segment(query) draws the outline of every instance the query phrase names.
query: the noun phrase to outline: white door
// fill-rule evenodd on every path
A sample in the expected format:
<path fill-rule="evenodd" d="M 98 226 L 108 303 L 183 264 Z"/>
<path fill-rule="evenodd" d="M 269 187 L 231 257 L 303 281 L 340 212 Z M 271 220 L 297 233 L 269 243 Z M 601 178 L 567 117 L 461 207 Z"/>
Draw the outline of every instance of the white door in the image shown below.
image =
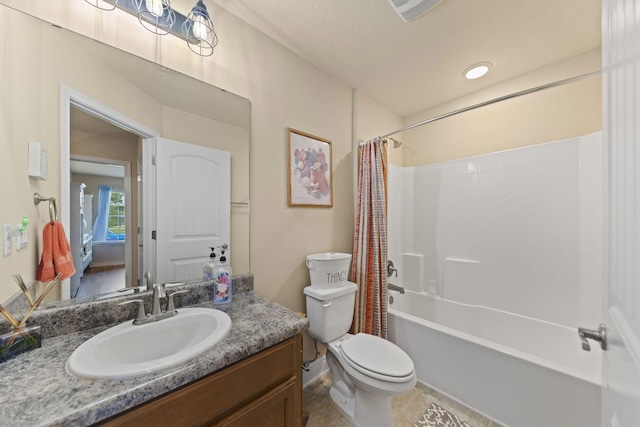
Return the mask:
<path fill-rule="evenodd" d="M 145 212 L 144 207 L 144 187 L 143 183 L 145 168 L 142 153 L 140 153 L 137 160 L 137 175 L 136 179 L 137 191 L 137 230 L 135 230 L 137 234 L 137 248 L 135 248 L 135 252 L 138 262 L 137 267 L 137 271 L 133 273 L 135 275 L 134 286 L 144 286 L 144 270 L 145 266 L 143 261 L 144 257 L 144 216 Z"/>
<path fill-rule="evenodd" d="M 640 426 L 640 287 L 637 283 L 640 278 L 640 56 L 640 0 L 603 0 L 603 82 L 604 132 L 607 151 L 607 225 L 606 229 L 607 245 L 604 319 L 607 327 L 608 349 L 603 353 L 602 426 L 633 427 Z"/>
<path fill-rule="evenodd" d="M 173 280 L 202 277 L 203 266 L 209 259 L 210 247 L 216 247 L 230 242 L 230 153 L 223 151 L 184 143 L 157 137 L 156 156 L 156 248 L 157 258 L 155 283 L 161 283 Z"/>

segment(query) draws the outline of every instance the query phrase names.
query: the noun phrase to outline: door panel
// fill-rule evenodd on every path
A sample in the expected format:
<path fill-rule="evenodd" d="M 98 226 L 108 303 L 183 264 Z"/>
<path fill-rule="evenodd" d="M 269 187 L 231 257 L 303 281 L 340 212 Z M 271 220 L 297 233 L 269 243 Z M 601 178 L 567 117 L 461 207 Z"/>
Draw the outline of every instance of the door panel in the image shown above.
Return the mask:
<path fill-rule="evenodd" d="M 640 160 L 640 86 L 637 81 L 640 65 L 640 0 L 603 0 L 603 125 L 607 150 L 607 240 L 605 298 L 604 316 L 608 334 L 608 349 L 603 355 L 602 426 L 622 427 L 640 426 L 640 294 L 637 283 L 640 276 L 640 175 L 637 171 Z"/>
<path fill-rule="evenodd" d="M 157 273 L 156 284 L 172 280 L 202 277 L 202 266 L 209 261 L 209 247 L 219 246 L 230 241 L 230 154 L 224 151 L 158 138 L 156 150 L 157 204 L 156 217 Z"/>

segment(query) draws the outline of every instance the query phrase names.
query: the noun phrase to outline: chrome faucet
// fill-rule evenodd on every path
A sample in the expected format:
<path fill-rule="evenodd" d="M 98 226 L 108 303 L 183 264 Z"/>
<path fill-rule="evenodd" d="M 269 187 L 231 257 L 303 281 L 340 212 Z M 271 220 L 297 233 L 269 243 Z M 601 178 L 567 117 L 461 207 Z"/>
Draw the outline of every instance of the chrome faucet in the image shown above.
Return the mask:
<path fill-rule="evenodd" d="M 133 303 L 138 303 L 138 310 L 136 318 L 133 322 L 134 325 L 139 325 L 161 320 L 174 316 L 179 313 L 175 308 L 174 295 L 189 292 L 186 289 L 174 292 L 169 294 L 165 291 L 164 284 L 157 284 L 153 286 L 153 296 L 152 309 L 151 313 L 147 314 L 144 307 L 144 300 L 140 299 L 129 300 L 118 304 L 119 305 L 123 305 Z M 166 309 L 162 311 L 160 304 L 160 299 L 167 297 Z"/>
<path fill-rule="evenodd" d="M 598 330 L 593 330 L 581 327 L 578 328 L 578 333 L 581 340 L 581 345 L 583 350 L 587 351 L 591 350 L 590 344 L 587 339 L 591 339 L 600 343 L 601 350 L 607 350 L 607 341 L 606 328 L 604 324 L 600 324 Z"/>
<path fill-rule="evenodd" d="M 160 306 L 160 298 L 165 298 L 166 294 L 164 284 L 154 284 L 153 287 L 153 299 L 151 315 L 155 317 L 162 314 L 162 310 Z"/>
<path fill-rule="evenodd" d="M 397 291 L 404 295 L 405 291 L 404 287 L 388 283 L 388 289 Z"/>
<path fill-rule="evenodd" d="M 149 271 L 148 271 L 144 273 L 144 278 L 146 281 L 146 289 L 148 290 L 152 290 L 154 285 L 153 286 L 152 273 Z"/>

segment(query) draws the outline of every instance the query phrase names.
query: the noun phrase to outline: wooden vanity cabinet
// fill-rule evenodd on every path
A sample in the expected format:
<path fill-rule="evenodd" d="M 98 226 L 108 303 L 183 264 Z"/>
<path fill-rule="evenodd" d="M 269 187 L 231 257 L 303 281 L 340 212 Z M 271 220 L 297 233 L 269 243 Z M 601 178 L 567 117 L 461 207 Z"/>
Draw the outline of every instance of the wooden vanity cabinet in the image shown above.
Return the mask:
<path fill-rule="evenodd" d="M 97 424 L 101 426 L 217 426 L 300 426 L 302 403 L 302 336 L 298 335 L 236 363 L 157 398 Z"/>

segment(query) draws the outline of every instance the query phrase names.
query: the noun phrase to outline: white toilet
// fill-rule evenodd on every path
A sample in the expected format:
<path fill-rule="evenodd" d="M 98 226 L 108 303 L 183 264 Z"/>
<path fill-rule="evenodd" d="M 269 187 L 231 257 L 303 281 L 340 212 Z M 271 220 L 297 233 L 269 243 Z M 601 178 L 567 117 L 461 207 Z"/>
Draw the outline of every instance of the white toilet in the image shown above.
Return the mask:
<path fill-rule="evenodd" d="M 393 426 L 391 407 L 391 398 L 412 389 L 416 383 L 416 376 L 412 360 L 403 350 L 387 340 L 368 334 L 360 333 L 355 336 L 347 333 L 352 323 L 357 284 L 349 282 L 344 286 L 337 288 L 322 288 L 309 286 L 305 288 L 307 314 L 309 321 L 309 335 L 327 347 L 327 359 L 332 381 L 330 396 L 335 405 L 359 427 L 386 427 Z"/>

